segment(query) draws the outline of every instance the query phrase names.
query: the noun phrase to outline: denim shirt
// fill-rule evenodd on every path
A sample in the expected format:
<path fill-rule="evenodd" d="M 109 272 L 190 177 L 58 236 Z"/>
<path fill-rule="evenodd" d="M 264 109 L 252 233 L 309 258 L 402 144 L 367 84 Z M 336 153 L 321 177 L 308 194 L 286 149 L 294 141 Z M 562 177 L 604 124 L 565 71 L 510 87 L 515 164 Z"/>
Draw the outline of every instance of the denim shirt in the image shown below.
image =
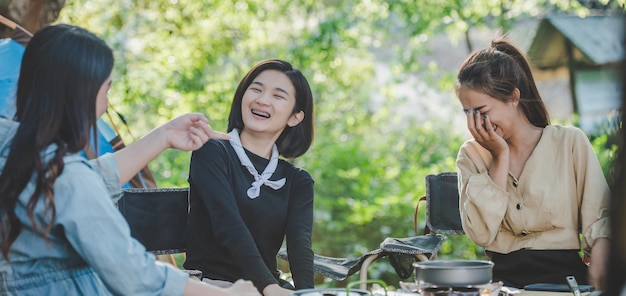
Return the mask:
<path fill-rule="evenodd" d="M 154 256 L 146 251 L 142 244 L 131 237 L 128 224 L 110 199 L 120 196 L 119 173 L 113 155 L 106 155 L 91 163 L 78 154 L 64 156 L 65 168 L 54 184 L 54 195 L 56 214 L 47 241 L 35 230 L 26 213 L 25 206 L 36 185 L 31 181 L 20 195 L 16 208 L 17 216 L 24 226 L 8 252 L 9 262 L 0 256 L 0 295 L 181 295 L 188 279 L 188 275 L 172 266 L 156 261 Z M 10 142 L 19 124 L 0 118 L 0 169 L 4 168 Z M 50 217 L 44 216 L 44 205 L 40 199 L 35 208 L 34 217 L 39 224 Z M 56 148 L 51 145 L 43 154 L 47 160 L 51 157 Z"/>

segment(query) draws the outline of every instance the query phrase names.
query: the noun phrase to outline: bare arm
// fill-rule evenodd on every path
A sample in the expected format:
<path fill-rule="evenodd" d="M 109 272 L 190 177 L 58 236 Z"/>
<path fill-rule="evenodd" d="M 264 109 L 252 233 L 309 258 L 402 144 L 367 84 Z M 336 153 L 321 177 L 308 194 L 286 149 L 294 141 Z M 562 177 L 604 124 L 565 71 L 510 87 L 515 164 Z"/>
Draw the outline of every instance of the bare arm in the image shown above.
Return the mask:
<path fill-rule="evenodd" d="M 591 252 L 590 264 L 588 269 L 590 283 L 598 290 L 606 290 L 607 275 L 607 269 L 609 257 L 610 242 L 608 238 L 598 238 L 594 243 Z"/>
<path fill-rule="evenodd" d="M 173 148 L 185 151 L 192 151 L 198 149 L 211 138 L 220 139 L 226 139 L 230 138 L 226 134 L 214 131 L 209 125 L 206 117 L 198 113 L 190 113 L 178 117 L 156 128 L 143 137 L 122 150 L 118 151 L 114 154 L 119 170 L 120 176 L 120 183 L 125 184 L 152 160 L 167 148 Z"/>

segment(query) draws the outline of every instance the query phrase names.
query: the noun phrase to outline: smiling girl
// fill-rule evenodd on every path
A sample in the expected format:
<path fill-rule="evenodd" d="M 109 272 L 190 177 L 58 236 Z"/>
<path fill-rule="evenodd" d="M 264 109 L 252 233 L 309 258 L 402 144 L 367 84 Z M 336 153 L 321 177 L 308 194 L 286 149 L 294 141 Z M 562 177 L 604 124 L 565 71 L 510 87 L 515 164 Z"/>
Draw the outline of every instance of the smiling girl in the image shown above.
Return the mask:
<path fill-rule="evenodd" d="M 264 295 L 289 295 L 292 285 L 279 278 L 276 256 L 286 237 L 290 267 L 296 289 L 313 288 L 313 253 L 311 249 L 311 239 L 313 219 L 313 180 L 309 173 L 280 158 L 295 158 L 305 153 L 313 141 L 313 97 L 307 81 L 300 71 L 283 60 L 264 60 L 253 67 L 241 81 L 234 96 L 229 117 L 228 129 L 231 140 L 210 140 L 200 149 L 192 154 L 189 179 L 190 191 L 189 235 L 185 268 L 201 270 L 206 281 L 226 285 L 240 278 L 251 280 Z"/>

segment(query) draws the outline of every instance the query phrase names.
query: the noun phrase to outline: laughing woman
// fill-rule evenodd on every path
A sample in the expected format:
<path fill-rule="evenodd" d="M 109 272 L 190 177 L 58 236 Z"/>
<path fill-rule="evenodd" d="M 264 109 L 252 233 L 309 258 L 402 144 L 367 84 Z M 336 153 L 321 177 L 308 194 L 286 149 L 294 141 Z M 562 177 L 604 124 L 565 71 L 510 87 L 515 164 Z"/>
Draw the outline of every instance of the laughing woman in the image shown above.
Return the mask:
<path fill-rule="evenodd" d="M 231 140 L 210 140 L 203 147 L 192 154 L 189 179 L 190 191 L 189 236 L 185 268 L 201 270 L 209 282 L 227 284 L 239 278 L 251 280 L 264 295 L 289 295 L 292 286 L 280 278 L 277 268 L 276 255 L 286 237 L 291 272 L 297 289 L 313 288 L 313 253 L 311 247 L 311 240 L 313 217 L 313 180 L 309 173 L 278 157 L 293 158 L 303 155 L 311 145 L 313 138 L 313 98 L 308 82 L 299 70 L 293 68 L 289 63 L 279 60 L 265 60 L 254 66 L 241 81 L 235 93 L 230 111 L 228 129 Z"/>
<path fill-rule="evenodd" d="M 460 192 L 460 208 L 464 230 L 471 239 L 485 248 L 488 256 L 494 263 L 494 280 L 502 280 L 506 285 L 518 287 L 533 283 L 549 283 L 566 284 L 565 277 L 574 274 L 580 283 L 591 283 L 601 290 L 604 285 L 606 259 L 609 244 L 608 213 L 609 189 L 601 168 L 587 136 L 578 128 L 550 124 L 548 114 L 533 79 L 529 64 L 520 51 L 506 40 L 494 40 L 490 47 L 475 52 L 466 59 L 459 70 L 456 91 L 466 117 L 468 128 L 473 137 L 462 145 L 457 158 Z M 582 248 L 591 261 L 590 266 L 586 266 L 579 254 L 581 247 L 580 233 L 582 236 Z"/>

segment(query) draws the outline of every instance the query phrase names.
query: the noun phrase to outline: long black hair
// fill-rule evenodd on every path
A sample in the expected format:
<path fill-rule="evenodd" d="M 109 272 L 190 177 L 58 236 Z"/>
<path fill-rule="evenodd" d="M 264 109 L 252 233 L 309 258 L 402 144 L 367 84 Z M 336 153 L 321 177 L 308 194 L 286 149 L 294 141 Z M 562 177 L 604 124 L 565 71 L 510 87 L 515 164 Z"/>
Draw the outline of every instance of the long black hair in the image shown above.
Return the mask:
<path fill-rule="evenodd" d="M 313 96 L 308 82 L 302 73 L 297 69 L 293 68 L 291 64 L 285 61 L 277 59 L 269 59 L 260 62 L 250 69 L 240 82 L 234 95 L 229 116 L 228 129 L 229 132 L 236 128 L 240 130 L 244 127 L 241 109 L 243 97 L 245 92 L 249 86 L 260 73 L 267 70 L 276 70 L 286 75 L 294 85 L 296 102 L 292 115 L 301 111 L 305 114 L 303 121 L 293 127 L 287 126 L 283 131 L 277 140 L 276 143 L 279 154 L 287 158 L 294 158 L 303 155 L 309 148 L 312 143 L 314 135 L 313 118 Z"/>
<path fill-rule="evenodd" d="M 10 247 L 20 233 L 22 225 L 15 213 L 16 204 L 21 193 L 27 185 L 32 176 L 35 180 L 35 189 L 26 205 L 27 214 L 35 229 L 47 237 L 56 215 L 53 187 L 55 180 L 63 171 L 64 166 L 63 157 L 69 153 L 75 153 L 85 148 L 90 138 L 90 132 L 95 130 L 96 114 L 96 99 L 99 89 L 111 73 L 114 61 L 111 49 L 99 38 L 85 29 L 69 25 L 57 25 L 46 27 L 37 32 L 30 41 L 24 53 L 18 82 L 15 120 L 20 124 L 10 146 L 10 151 L 0 177 L 0 237 L 2 241 L 2 255 L 7 260 Z M 45 225 L 38 225 L 34 218 L 34 209 L 41 198 L 44 204 Z M 42 154 L 50 144 L 57 147 L 51 159 L 44 159 Z"/>

